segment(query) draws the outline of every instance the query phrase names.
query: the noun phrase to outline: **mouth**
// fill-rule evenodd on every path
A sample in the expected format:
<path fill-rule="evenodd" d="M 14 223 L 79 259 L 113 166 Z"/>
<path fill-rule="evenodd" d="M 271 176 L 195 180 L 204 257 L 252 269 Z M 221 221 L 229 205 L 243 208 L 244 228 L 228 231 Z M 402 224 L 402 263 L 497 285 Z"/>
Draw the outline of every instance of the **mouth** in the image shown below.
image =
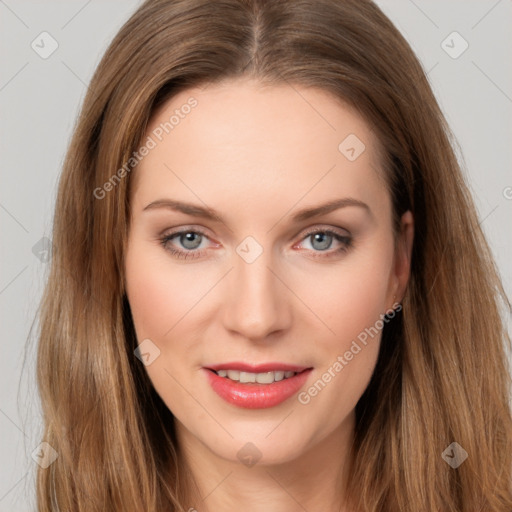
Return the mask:
<path fill-rule="evenodd" d="M 287 371 L 272 371 L 255 373 L 230 369 L 228 370 L 219 370 L 215 372 L 219 377 L 227 378 L 232 381 L 241 383 L 242 384 L 254 383 L 265 384 L 270 384 L 291 378 L 301 372 Z"/>
<path fill-rule="evenodd" d="M 313 368 L 277 363 L 272 363 L 260 365 L 249 365 L 245 363 L 228 363 L 203 368 L 207 374 L 208 380 L 213 390 L 222 398 L 229 403 L 236 406 L 249 409 L 256 409 L 273 407 L 285 401 L 298 392 L 304 384 Z"/>

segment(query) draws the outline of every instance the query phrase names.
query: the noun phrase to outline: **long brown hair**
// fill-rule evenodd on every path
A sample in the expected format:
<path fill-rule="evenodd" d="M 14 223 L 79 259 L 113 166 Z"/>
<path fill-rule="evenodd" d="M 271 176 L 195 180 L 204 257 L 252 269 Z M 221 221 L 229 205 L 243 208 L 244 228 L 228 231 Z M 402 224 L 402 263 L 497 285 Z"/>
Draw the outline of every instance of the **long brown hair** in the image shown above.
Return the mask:
<path fill-rule="evenodd" d="M 381 156 L 396 219 L 409 208 L 414 212 L 415 228 L 411 276 L 401 313 L 385 329 L 373 379 L 356 407 L 356 435 L 348 490 L 354 509 L 369 512 L 427 512 L 512 511 L 512 420 L 509 400 L 511 384 L 505 349 L 511 345 L 500 312 L 500 304 L 509 307 L 452 146 L 454 141 L 421 66 L 405 39 L 371 0 L 148 0 L 133 14 L 109 46 L 89 86 L 61 176 L 53 228 L 54 255 L 42 303 L 37 374 L 44 419 L 44 438 L 60 455 L 51 466 L 37 472 L 38 511 L 102 511 L 109 510 L 180 511 L 188 509 L 183 501 L 184 472 L 173 428 L 173 416 L 155 392 L 140 361 L 133 355 L 137 342 L 124 289 L 124 253 L 129 226 L 129 185 L 134 165 L 125 166 L 142 141 L 154 109 L 180 90 L 243 75 L 267 83 L 321 88 L 355 107 L 376 133 L 386 153 Z M 443 460 L 442 452 L 455 441 L 470 455 L 456 470 Z"/>

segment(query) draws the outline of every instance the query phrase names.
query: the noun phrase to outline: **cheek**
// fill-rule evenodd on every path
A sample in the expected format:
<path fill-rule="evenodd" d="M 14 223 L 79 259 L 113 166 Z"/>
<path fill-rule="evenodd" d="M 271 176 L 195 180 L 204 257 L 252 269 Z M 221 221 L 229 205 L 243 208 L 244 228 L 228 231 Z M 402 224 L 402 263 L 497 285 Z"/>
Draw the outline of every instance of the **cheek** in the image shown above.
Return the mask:
<path fill-rule="evenodd" d="M 366 329 L 374 325 L 381 317 L 387 308 L 393 256 L 392 243 L 375 244 L 375 250 L 369 249 L 358 253 L 357 249 L 344 260 L 335 265 L 317 272 L 307 274 L 305 280 L 303 275 L 300 290 L 301 295 L 308 298 L 308 302 L 325 324 L 323 339 L 334 348 L 340 349 Z"/>
<path fill-rule="evenodd" d="M 127 293 L 138 343 L 149 338 L 160 350 L 159 354 L 145 369 L 154 387 L 169 408 L 180 418 L 193 406 L 180 384 L 188 381 L 185 365 L 181 364 L 191 348 L 190 338 L 193 338 L 193 327 L 188 323 L 193 316 L 193 308 L 207 291 L 208 280 L 203 284 L 202 280 L 193 279 L 193 274 L 184 271 L 182 266 L 169 264 L 168 257 L 163 248 L 160 253 L 141 241 L 140 246 L 136 243 L 127 250 L 125 265 Z"/>
<path fill-rule="evenodd" d="M 379 241 L 374 248 L 370 247 L 352 255 L 323 273 L 318 273 L 304 282 L 301 294 L 309 290 L 308 298 L 325 325 L 314 338 L 317 369 L 312 384 L 298 399 L 301 404 L 320 410 L 330 410 L 329 419 L 326 423 L 326 429 L 331 427 L 344 419 L 348 411 L 352 410 L 368 385 L 378 357 L 381 335 L 384 324 L 382 317 L 387 308 L 388 287 L 393 261 L 393 248 L 392 241 Z"/>
<path fill-rule="evenodd" d="M 208 282 L 196 279 L 180 265 L 170 265 L 165 250 L 161 249 L 162 254 L 155 255 L 155 250 L 140 249 L 136 247 L 127 251 L 126 266 L 127 293 L 139 342 L 143 338 L 149 338 L 162 341 L 178 323 L 208 290 Z"/>

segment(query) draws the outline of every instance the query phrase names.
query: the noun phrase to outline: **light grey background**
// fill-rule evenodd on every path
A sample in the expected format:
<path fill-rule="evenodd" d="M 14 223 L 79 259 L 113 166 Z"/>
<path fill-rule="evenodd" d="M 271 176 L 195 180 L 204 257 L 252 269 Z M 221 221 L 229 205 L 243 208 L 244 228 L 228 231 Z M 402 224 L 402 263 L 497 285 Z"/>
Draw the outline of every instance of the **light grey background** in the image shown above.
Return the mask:
<path fill-rule="evenodd" d="M 0 109 L 0 139 L 1 177 L 0 200 L 1 257 L 0 280 L 1 341 L 0 376 L 0 511 L 36 510 L 33 489 L 36 464 L 30 455 L 39 444 L 40 419 L 34 379 L 35 338 L 29 330 L 36 313 L 48 266 L 33 252 L 33 247 L 45 236 L 49 238 L 57 182 L 65 151 L 90 78 L 110 40 L 140 2 L 135 0 L 121 1 L 80 0 L 33 2 L 18 0 L 0 0 Z M 512 231 L 510 227 L 512 216 L 512 72 L 509 59 L 512 45 L 512 2 L 508 0 L 377 0 L 379 4 L 408 40 L 422 62 L 441 106 L 461 148 L 457 150 L 473 192 L 483 227 L 489 239 L 508 294 L 512 291 Z M 47 31 L 58 43 L 56 51 L 45 60 L 31 48 L 33 40 L 43 52 L 40 34 Z M 458 58 L 452 58 L 444 49 L 456 55 L 465 43 L 458 35 L 447 37 L 456 30 L 469 46 Z M 44 49 L 49 50 L 50 39 L 45 39 Z M 24 357 L 27 363 L 22 374 Z"/>

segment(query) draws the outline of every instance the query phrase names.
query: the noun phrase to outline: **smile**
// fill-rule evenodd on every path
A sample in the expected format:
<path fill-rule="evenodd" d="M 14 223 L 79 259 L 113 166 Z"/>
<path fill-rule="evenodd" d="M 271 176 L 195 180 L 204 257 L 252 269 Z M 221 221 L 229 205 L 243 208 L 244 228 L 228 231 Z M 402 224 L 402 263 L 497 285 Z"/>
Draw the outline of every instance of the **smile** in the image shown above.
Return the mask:
<path fill-rule="evenodd" d="M 226 402 L 239 407 L 249 409 L 258 409 L 274 407 L 282 403 L 297 393 L 303 387 L 311 372 L 312 368 L 278 364 L 256 365 L 248 365 L 244 363 L 223 364 L 204 368 L 209 383 L 214 392 Z"/>
<path fill-rule="evenodd" d="M 250 383 L 269 384 L 287 379 L 297 374 L 296 372 L 290 371 L 273 371 L 261 373 L 255 373 L 236 370 L 220 370 L 216 372 L 220 377 L 224 377 L 236 382 L 245 383 Z"/>

